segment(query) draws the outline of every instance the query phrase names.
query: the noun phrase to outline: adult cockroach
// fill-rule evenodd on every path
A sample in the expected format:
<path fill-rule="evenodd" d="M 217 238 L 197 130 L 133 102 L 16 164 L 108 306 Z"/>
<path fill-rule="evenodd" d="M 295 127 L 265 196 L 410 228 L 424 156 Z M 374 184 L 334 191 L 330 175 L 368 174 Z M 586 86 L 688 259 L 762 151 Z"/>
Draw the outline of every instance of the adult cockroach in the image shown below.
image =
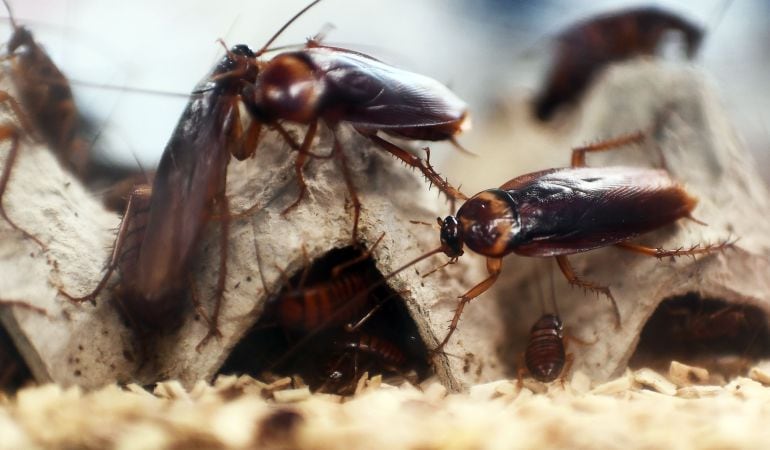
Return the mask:
<path fill-rule="evenodd" d="M 281 129 L 281 121 L 308 125 L 302 144 L 298 144 L 285 132 L 281 133 L 293 147 L 299 150 L 295 163 L 295 170 L 300 190 L 298 198 L 285 209 L 284 214 L 299 204 L 307 190 L 302 168 L 311 155 L 310 148 L 320 122 L 325 124 L 334 136 L 332 155 L 339 161 L 354 209 L 353 235 L 355 239 L 361 206 L 337 134 L 340 125 L 347 124 L 371 141 L 408 165 L 421 171 L 424 176 L 451 199 L 468 199 L 459 190 L 453 187 L 434 170 L 427 159 L 423 160 L 377 135 L 378 132 L 409 140 L 450 141 L 456 144 L 455 135 L 469 127 L 469 118 L 466 104 L 442 84 L 425 76 L 392 67 L 365 54 L 337 47 L 323 45 L 319 40 L 310 39 L 303 49 L 278 54 L 266 62 L 257 61 L 258 73 L 256 82 L 245 85 L 240 97 L 257 122 Z M 256 55 L 266 51 L 264 46 Z"/>
<path fill-rule="evenodd" d="M 231 154 L 242 155 L 255 146 L 253 128 L 242 130 L 237 95 L 243 82 L 254 77 L 253 52 L 245 46 L 234 46 L 195 91 L 161 158 L 152 187 L 146 185 L 138 186 L 131 192 L 106 273 L 94 290 L 84 297 L 76 298 L 66 295 L 76 301 L 91 300 L 102 290 L 116 267 L 121 275 L 121 288 L 118 294 L 120 308 L 134 327 L 155 330 L 167 328 L 180 322 L 180 312 L 185 304 L 190 263 L 202 229 L 208 218 L 217 214 L 220 219 L 220 269 L 216 293 L 217 301 L 210 322 L 209 337 L 215 335 L 221 297 L 224 289 L 229 228 L 229 207 L 225 193 L 226 171 Z"/>
<path fill-rule="evenodd" d="M 683 218 L 690 218 L 697 201 L 664 170 L 626 167 L 585 168 L 585 153 L 603 151 L 644 140 L 644 133 L 638 132 L 573 150 L 571 167 L 548 169 L 516 177 L 496 189 L 490 189 L 477 194 L 463 204 L 454 215 L 439 220 L 441 246 L 421 256 L 415 262 L 441 251 L 451 258 L 460 258 L 464 245 L 487 258 L 488 277 L 461 296 L 447 335 L 437 348 L 442 349 L 455 330 L 465 305 L 491 287 L 500 274 L 503 257 L 512 253 L 532 257 L 555 257 L 560 268 L 570 284 L 603 294 L 612 302 L 617 323 L 620 324 L 620 313 L 609 288 L 577 277 L 566 256 L 611 245 L 658 258 L 712 253 L 732 246 L 734 242 L 726 241 L 719 244 L 672 250 L 656 249 L 627 242 L 636 236 L 663 227 Z"/>
<path fill-rule="evenodd" d="M 656 7 L 640 7 L 597 16 L 579 22 L 560 33 L 556 38 L 556 51 L 544 85 L 534 104 L 534 111 L 537 118 L 542 121 L 548 121 L 562 105 L 575 103 L 595 77 L 609 64 L 639 56 L 650 56 L 655 55 L 665 34 L 673 31 L 683 33 L 688 58 L 693 58 L 697 52 L 702 41 L 704 32 L 702 28 L 677 15 Z"/>
<path fill-rule="evenodd" d="M 397 375 L 404 379 L 409 379 L 406 372 L 412 369 L 408 355 L 394 342 L 382 336 L 369 333 L 359 332 L 350 333 L 340 332 L 338 336 L 331 339 L 332 345 L 326 358 L 327 362 L 324 375 L 326 379 L 317 390 L 321 392 L 330 392 L 342 395 L 350 395 L 355 393 L 360 376 L 365 372 L 370 374 Z"/>
<path fill-rule="evenodd" d="M 93 299 L 104 286 L 115 267 L 119 267 L 123 279 L 122 308 L 133 323 L 156 329 L 167 326 L 183 305 L 182 298 L 191 255 L 203 224 L 209 216 L 221 218 L 221 268 L 216 292 L 219 300 L 224 289 L 229 210 L 225 190 L 226 169 L 230 154 L 244 160 L 256 151 L 262 123 L 278 129 L 291 144 L 292 139 L 278 121 L 311 122 L 300 149 L 296 170 L 300 175 L 320 119 L 330 125 L 343 121 L 371 134 L 370 138 L 432 176 L 434 172 L 415 157 L 401 155 L 397 149 L 373 134 L 378 128 L 403 137 L 430 139 L 448 139 L 466 123 L 466 108 L 451 92 L 433 80 L 414 74 L 399 71 L 360 54 L 311 42 L 304 50 L 280 54 L 265 64 L 257 59 L 287 26 L 320 0 L 316 0 L 293 17 L 257 53 L 242 45 L 235 46 L 196 91 L 162 156 L 151 192 L 145 186 L 132 194 L 106 274 L 93 292 L 77 300 Z M 426 104 L 435 105 L 423 113 L 423 119 L 405 123 L 394 116 L 394 109 L 407 115 L 423 108 Z M 241 100 L 257 119 L 243 129 L 238 106 Z M 381 77 L 386 83 L 379 96 L 372 98 L 365 96 Z M 220 304 L 218 300 L 211 318 L 211 335 L 215 334 Z M 339 142 L 335 142 L 335 155 L 344 161 Z M 394 90 L 402 93 L 400 103 L 394 104 Z M 346 166 L 343 161 L 343 173 L 348 182 Z"/>
<path fill-rule="evenodd" d="M 306 262 L 298 286 L 292 287 L 288 279 L 284 280 L 284 288 L 280 293 L 269 300 L 266 309 L 266 317 L 284 330 L 304 334 L 328 328 L 340 327 L 358 319 L 372 300 L 373 290 L 369 288 L 378 282 L 377 271 L 370 257 L 373 250 L 382 240 L 383 234 L 371 248 L 354 258 L 336 265 L 330 270 L 325 270 L 324 264 L 320 264 L 320 270 L 314 270 L 310 273 L 312 267 L 317 267 Z"/>
<path fill-rule="evenodd" d="M 22 118 L 30 123 L 28 129 L 40 134 L 50 149 L 54 151 L 61 163 L 81 179 L 85 177 L 89 163 L 88 147 L 83 139 L 78 136 L 80 118 L 74 100 L 69 81 L 34 38 L 28 29 L 16 23 L 7 0 L 3 0 L 10 17 L 13 33 L 7 45 L 6 59 L 10 60 L 9 74 L 15 85 L 19 96 L 18 102 L 25 113 Z M 3 99 L 10 102 L 14 100 Z"/>

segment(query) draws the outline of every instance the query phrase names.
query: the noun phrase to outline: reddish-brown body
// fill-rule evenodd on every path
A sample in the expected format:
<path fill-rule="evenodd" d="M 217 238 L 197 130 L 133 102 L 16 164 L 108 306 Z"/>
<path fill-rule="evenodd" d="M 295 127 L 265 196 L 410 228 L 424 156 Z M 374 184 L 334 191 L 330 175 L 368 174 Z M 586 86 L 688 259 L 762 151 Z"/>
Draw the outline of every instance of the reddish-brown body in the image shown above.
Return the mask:
<path fill-rule="evenodd" d="M 681 218 L 688 217 L 696 204 L 695 200 L 663 170 L 623 167 L 553 169 L 520 176 L 506 183 L 498 189 L 487 190 L 474 196 L 460 207 L 456 214 L 463 242 L 473 251 L 488 257 L 499 258 L 511 253 L 527 256 L 552 256 L 572 254 L 618 243 L 669 224 Z"/>
<path fill-rule="evenodd" d="M 69 81 L 33 37 L 29 30 L 12 22 L 15 30 L 8 43 L 7 51 L 10 56 L 10 75 L 18 92 L 19 102 L 25 113 L 23 120 L 28 120 L 32 130 L 40 134 L 50 149 L 56 153 L 61 163 L 82 179 L 88 170 L 89 158 L 87 144 L 78 136 L 79 118 Z"/>
<path fill-rule="evenodd" d="M 447 88 L 434 80 L 424 76 L 392 67 L 366 55 L 341 48 L 325 46 L 311 39 L 303 50 L 278 54 L 267 62 L 258 62 L 259 74 L 255 83 L 245 85 L 240 97 L 257 122 L 280 128 L 282 121 L 306 124 L 308 128 L 301 145 L 288 138 L 289 142 L 300 151 L 295 163 L 295 170 L 300 189 L 299 197 L 284 210 L 284 214 L 300 203 L 306 191 L 303 170 L 319 122 L 324 123 L 334 135 L 333 154 L 340 164 L 354 206 L 354 224 L 353 235 L 355 239 L 360 209 L 360 203 L 348 169 L 346 159 L 336 135 L 338 127 L 343 124 L 349 125 L 383 149 L 407 164 L 421 171 L 428 180 L 451 198 L 462 199 L 468 198 L 450 185 L 426 162 L 377 135 L 378 130 L 400 138 L 435 141 L 450 140 L 469 125 L 467 105 Z"/>
<path fill-rule="evenodd" d="M 235 46 L 220 62 L 194 93 L 162 156 L 151 189 L 147 186 L 138 187 L 133 191 L 116 241 L 108 271 L 94 291 L 82 299 L 92 299 L 103 287 L 115 268 L 122 274 L 118 301 L 134 327 L 158 330 L 180 323 L 180 313 L 186 302 L 189 267 L 203 226 L 210 217 L 220 215 L 221 237 L 220 258 L 222 263 L 219 276 L 218 296 L 224 289 L 226 250 L 229 210 L 225 193 L 226 171 L 231 155 L 248 155 L 255 145 L 251 128 L 242 131 L 236 96 L 243 83 L 254 79 L 253 52 L 244 46 Z M 218 310 L 218 302 L 211 323 L 215 327 Z"/>
<path fill-rule="evenodd" d="M 386 339 L 369 334 L 363 333 L 357 333 L 357 339 L 345 341 L 342 346 L 346 349 L 358 352 L 362 352 L 375 356 L 381 363 L 394 368 L 402 367 L 406 364 L 407 358 L 403 351 L 394 344 Z"/>
<path fill-rule="evenodd" d="M 368 135 L 380 130 L 401 138 L 437 141 L 450 139 L 467 125 L 467 105 L 443 85 L 430 78 L 387 65 L 369 56 L 336 47 L 328 47 L 311 41 L 304 50 L 280 54 L 261 65 L 259 77 L 253 87 L 249 88 L 250 95 L 247 103 L 255 117 L 266 123 L 283 120 L 308 124 L 320 118 L 332 126 L 345 122 Z"/>
<path fill-rule="evenodd" d="M 628 167 L 584 168 L 586 152 L 604 151 L 643 140 L 643 133 L 636 133 L 573 150 L 572 167 L 539 171 L 517 177 L 497 188 L 481 192 L 465 202 L 454 215 L 439 219 L 441 246 L 432 252 L 442 251 L 452 259 L 462 255 L 464 246 L 486 257 L 489 276 L 462 296 L 450 326 L 450 331 L 439 347 L 443 347 L 455 329 L 464 306 L 494 284 L 502 269 L 502 258 L 511 253 L 533 257 L 555 256 L 564 275 L 571 284 L 604 294 L 612 301 L 618 325 L 620 320 L 620 313 L 608 287 L 582 280 L 577 276 L 567 260 L 567 255 L 612 245 L 656 257 L 703 254 L 721 250 L 733 244 L 727 241 L 710 247 L 672 250 L 654 249 L 626 242 L 639 235 L 666 226 L 680 219 L 689 217 L 697 202 L 666 171 Z"/>
<path fill-rule="evenodd" d="M 301 332 L 309 332 L 320 329 L 341 326 L 358 319 L 370 301 L 370 295 L 365 295 L 369 287 L 376 282 L 372 272 L 367 267 L 362 270 L 357 270 L 344 273 L 337 277 L 323 282 L 315 283 L 310 286 L 291 289 L 279 296 L 276 306 L 277 321 L 285 329 Z"/>
<path fill-rule="evenodd" d="M 530 338 L 526 347 L 524 356 L 527 369 L 532 376 L 539 381 L 550 382 L 559 377 L 565 365 L 566 359 L 563 330 L 563 325 L 559 317 L 553 314 L 543 314 L 532 327 L 530 334 Z"/>
<path fill-rule="evenodd" d="M 692 58 L 698 50 L 704 31 L 698 26 L 670 12 L 653 7 L 644 7 L 602 15 L 579 22 L 556 36 L 556 49 L 554 59 L 542 91 L 534 103 L 535 114 L 539 120 L 549 120 L 560 106 L 576 102 L 594 78 L 609 64 L 639 56 L 651 56 L 656 53 L 665 33 L 673 31 L 681 32 L 686 42 L 688 56 Z"/>

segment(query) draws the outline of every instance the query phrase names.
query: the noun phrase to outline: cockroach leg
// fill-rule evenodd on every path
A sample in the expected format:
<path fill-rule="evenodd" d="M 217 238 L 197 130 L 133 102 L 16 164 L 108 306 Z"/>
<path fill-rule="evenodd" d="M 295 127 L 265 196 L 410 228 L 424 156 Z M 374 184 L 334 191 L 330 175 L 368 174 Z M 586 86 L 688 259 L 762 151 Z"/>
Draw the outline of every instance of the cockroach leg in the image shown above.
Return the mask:
<path fill-rule="evenodd" d="M 622 249 L 654 257 L 660 259 L 667 257 L 676 258 L 676 257 L 691 256 L 721 252 L 727 249 L 734 248 L 735 244 L 735 240 L 727 240 L 714 244 L 709 244 L 705 245 L 697 244 L 689 248 L 667 249 L 649 247 L 628 242 L 617 243 L 616 246 Z"/>
<path fill-rule="evenodd" d="M 461 296 L 453 317 L 449 326 L 449 332 L 442 341 L 432 352 L 439 352 L 445 346 L 456 329 L 458 325 L 460 317 L 466 304 L 483 293 L 496 282 L 502 267 L 502 258 L 487 258 L 487 269 L 489 276 Z"/>
<path fill-rule="evenodd" d="M 299 150 L 300 146 L 287 130 L 280 123 L 276 122 L 272 124 L 271 123 L 271 127 L 275 129 L 290 146 L 295 150 Z"/>
<path fill-rule="evenodd" d="M 220 265 L 214 298 L 215 298 L 214 308 L 209 323 L 209 331 L 197 345 L 195 350 L 199 351 L 212 337 L 221 337 L 222 335 L 218 328 L 219 317 L 224 296 L 227 272 L 227 262 L 230 225 L 229 213 L 229 201 L 224 192 L 221 192 L 216 200 L 219 212 L 222 218 L 220 222 Z M 222 186 L 226 185 L 223 181 Z"/>
<path fill-rule="evenodd" d="M 339 264 L 332 269 L 331 274 L 332 278 L 337 278 L 343 271 L 352 266 L 369 259 L 373 253 L 374 249 L 380 244 L 386 234 L 383 232 L 373 245 L 364 251 L 356 257 L 352 259 Z"/>
<path fill-rule="evenodd" d="M 12 300 L 0 299 L 0 306 L 18 308 L 24 309 L 28 311 L 33 312 L 46 317 L 50 317 L 50 315 L 46 309 L 37 306 L 27 302 L 18 300 Z"/>
<path fill-rule="evenodd" d="M 96 298 L 106 285 L 115 269 L 118 267 L 120 260 L 126 257 L 129 252 L 139 252 L 139 246 L 124 251 L 124 247 L 130 238 L 137 232 L 143 232 L 143 224 L 134 227 L 134 219 L 139 215 L 148 211 L 152 192 L 151 186 L 147 185 L 140 185 L 133 188 L 128 198 L 126 210 L 121 221 L 113 247 L 112 254 L 104 275 L 95 288 L 89 293 L 83 296 L 77 297 L 68 293 L 61 288 L 58 289 L 59 293 L 63 295 L 70 301 L 74 303 L 81 303 L 89 300 L 94 305 Z"/>
<path fill-rule="evenodd" d="M 308 157 L 310 155 L 309 150 L 316 133 L 318 125 L 318 120 L 314 120 L 309 126 L 302 143 L 298 151 L 299 153 L 295 161 L 295 171 L 297 178 L 297 182 L 299 186 L 299 194 L 296 200 L 284 210 L 281 214 L 285 216 L 294 208 L 298 205 L 305 195 L 307 188 L 303 173 L 303 169 Z"/>
<path fill-rule="evenodd" d="M 574 362 L 574 355 L 570 353 L 566 353 L 565 358 L 565 364 L 559 377 L 559 381 L 562 387 L 562 388 L 566 388 L 566 379 L 571 370 L 572 366 Z"/>
<path fill-rule="evenodd" d="M 27 238 L 31 239 L 45 251 L 47 247 L 41 240 L 18 225 L 8 216 L 2 202 L 12 170 L 18 156 L 20 137 L 20 131 L 16 126 L 9 124 L 0 125 L 0 141 L 7 140 L 11 140 L 11 145 L 0 180 L 0 214 L 13 229 L 21 233 Z"/>
<path fill-rule="evenodd" d="M 470 156 L 477 157 L 481 156 L 469 150 L 460 144 L 458 140 L 457 140 L 455 136 L 451 136 L 448 140 L 453 146 L 461 152 Z"/>
<path fill-rule="evenodd" d="M 359 130 L 359 131 L 373 142 L 405 163 L 410 166 L 419 169 L 425 177 L 450 199 L 468 200 L 467 196 L 452 186 L 436 172 L 430 164 L 388 141 L 374 134 Z"/>
<path fill-rule="evenodd" d="M 572 167 L 582 167 L 586 166 L 585 157 L 586 153 L 593 152 L 598 152 L 614 150 L 627 145 L 644 142 L 645 138 L 645 133 L 641 131 L 637 131 L 629 134 L 591 144 L 582 147 L 574 148 L 572 151 L 571 164 Z"/>
<path fill-rule="evenodd" d="M 351 178 L 350 170 L 347 162 L 347 158 L 345 154 L 336 132 L 332 128 L 333 140 L 333 152 L 338 162 L 346 185 L 349 193 L 354 212 L 354 216 L 352 234 L 352 241 L 353 243 L 357 242 L 357 233 L 361 207 L 361 203 Z"/>
<path fill-rule="evenodd" d="M 616 328 L 620 328 L 621 320 L 619 308 L 608 286 L 602 286 L 592 282 L 581 279 L 576 274 L 565 255 L 560 255 L 555 257 L 559 267 L 569 283 L 574 286 L 578 286 L 584 289 L 593 291 L 604 295 L 611 301 L 616 322 Z"/>

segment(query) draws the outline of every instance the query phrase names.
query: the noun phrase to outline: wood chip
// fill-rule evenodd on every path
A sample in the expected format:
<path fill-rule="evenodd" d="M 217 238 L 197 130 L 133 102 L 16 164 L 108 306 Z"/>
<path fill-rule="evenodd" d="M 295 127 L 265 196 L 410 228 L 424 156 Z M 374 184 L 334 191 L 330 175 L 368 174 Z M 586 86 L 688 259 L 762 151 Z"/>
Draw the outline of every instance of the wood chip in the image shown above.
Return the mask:
<path fill-rule="evenodd" d="M 672 361 L 669 367 L 668 377 L 671 382 L 680 387 L 690 386 L 694 384 L 700 384 L 707 383 L 710 375 L 708 370 L 704 368 L 691 366 L 674 361 Z"/>

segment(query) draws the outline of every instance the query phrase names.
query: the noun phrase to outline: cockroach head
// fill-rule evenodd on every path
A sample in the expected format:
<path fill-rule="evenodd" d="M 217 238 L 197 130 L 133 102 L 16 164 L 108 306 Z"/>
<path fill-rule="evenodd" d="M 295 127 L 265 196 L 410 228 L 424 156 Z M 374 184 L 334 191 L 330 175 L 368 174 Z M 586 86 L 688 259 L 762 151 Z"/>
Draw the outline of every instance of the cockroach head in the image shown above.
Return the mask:
<path fill-rule="evenodd" d="M 27 28 L 23 27 L 19 27 L 15 29 L 8 43 L 8 52 L 11 53 L 17 49 L 22 46 L 28 46 L 34 43 L 33 35 Z"/>
<path fill-rule="evenodd" d="M 251 50 L 251 48 L 244 44 L 239 44 L 232 47 L 230 52 L 237 56 L 241 56 L 249 58 L 255 58 L 256 54 Z"/>
<path fill-rule="evenodd" d="M 440 231 L 440 238 L 442 246 L 442 250 L 449 258 L 457 258 L 463 254 L 463 242 L 462 231 L 458 221 L 455 216 L 448 216 L 444 219 L 436 218 L 441 228 Z"/>

